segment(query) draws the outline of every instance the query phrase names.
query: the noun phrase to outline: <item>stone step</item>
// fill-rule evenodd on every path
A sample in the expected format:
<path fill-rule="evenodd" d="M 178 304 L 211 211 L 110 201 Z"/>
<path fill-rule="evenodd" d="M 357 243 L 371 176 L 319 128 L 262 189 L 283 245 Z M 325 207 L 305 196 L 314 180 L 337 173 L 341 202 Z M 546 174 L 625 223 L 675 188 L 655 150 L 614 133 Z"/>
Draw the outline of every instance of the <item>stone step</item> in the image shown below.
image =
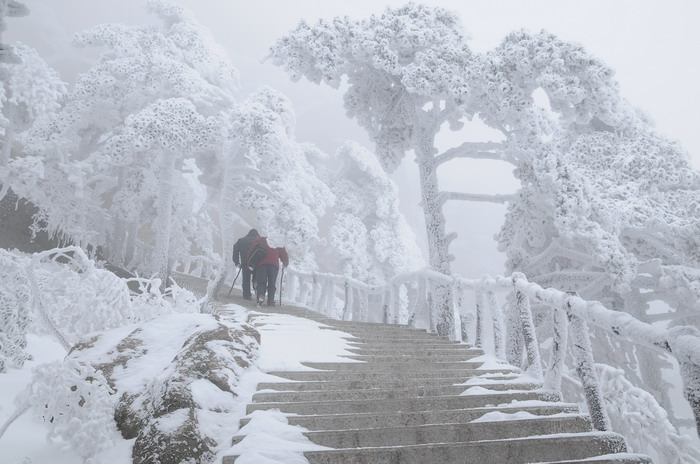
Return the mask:
<path fill-rule="evenodd" d="M 654 464 L 654 461 L 648 456 L 630 453 L 626 453 L 621 455 L 612 455 L 604 457 L 592 457 L 589 459 L 581 459 L 561 461 L 553 461 L 534 463 L 531 464 Z"/>
<path fill-rule="evenodd" d="M 389 340 L 405 338 L 425 340 L 426 339 L 430 339 L 441 340 L 442 338 L 436 334 L 427 332 L 404 330 L 387 329 L 383 328 L 379 329 L 352 329 L 350 330 L 338 328 L 327 328 L 341 332 L 341 337 L 347 337 L 348 335 L 352 337 L 372 339 L 391 339 Z"/>
<path fill-rule="evenodd" d="M 399 363 L 416 362 L 425 363 L 448 362 L 457 362 L 468 361 L 477 357 L 476 355 L 472 355 L 456 352 L 458 353 L 438 356 L 423 356 L 419 354 L 409 355 L 396 353 L 392 354 L 363 354 L 343 355 L 344 358 L 355 361 L 361 361 L 371 363 Z"/>
<path fill-rule="evenodd" d="M 345 350 L 356 355 L 397 356 L 404 356 L 408 357 L 415 356 L 438 358 L 442 356 L 462 356 L 475 357 L 484 355 L 483 351 L 464 348 L 460 345 L 454 345 L 441 349 L 405 348 L 378 349 L 370 348 L 359 348 L 355 347 L 349 348 Z"/>
<path fill-rule="evenodd" d="M 463 379 L 426 377 L 424 378 L 415 378 L 399 380 L 395 379 L 365 380 L 329 381 L 296 381 L 292 382 L 286 381 L 258 383 L 258 390 L 297 391 L 351 390 L 360 389 L 394 389 L 428 387 L 448 386 L 465 383 Z M 487 388 L 498 389 L 500 385 L 508 386 L 508 382 L 517 379 L 517 376 L 506 376 L 499 379 L 507 382 L 501 384 L 499 383 L 489 384 Z M 463 385 L 464 390 L 474 385 Z"/>
<path fill-rule="evenodd" d="M 346 343 L 350 349 L 366 349 L 389 350 L 425 350 L 446 349 L 467 347 L 467 345 L 442 339 L 436 339 L 423 342 L 415 340 L 395 340 L 391 341 L 383 340 L 374 340 L 346 339 Z"/>
<path fill-rule="evenodd" d="M 388 324 L 372 322 L 348 321 L 333 320 L 329 320 L 327 325 L 332 327 L 355 328 L 387 328 L 399 330 L 408 330 L 425 331 L 425 329 L 421 329 L 412 327 L 408 325 L 402 324 Z"/>
<path fill-rule="evenodd" d="M 350 401 L 376 399 L 388 399 L 459 395 L 467 389 L 477 385 L 445 385 L 445 386 L 391 389 L 387 388 L 316 391 L 290 392 L 268 392 L 256 393 L 253 397 L 253 402 L 294 402 L 323 401 Z M 487 384 L 478 386 L 485 388 L 492 386 L 498 386 L 499 390 L 493 389 L 493 391 L 502 391 L 513 390 L 517 391 L 534 390 L 542 387 L 537 384 L 518 384 L 512 383 L 508 389 L 504 388 L 503 384 Z"/>
<path fill-rule="evenodd" d="M 306 362 L 300 363 L 307 367 L 324 371 L 332 371 L 341 373 L 352 372 L 380 371 L 385 372 L 392 371 L 429 372 L 466 370 L 470 371 L 479 369 L 484 364 L 481 360 L 476 362 L 468 361 L 446 362 L 424 362 L 409 360 L 402 360 L 394 362 Z"/>
<path fill-rule="evenodd" d="M 457 383 L 462 383 L 473 377 L 488 374 L 512 374 L 513 371 L 505 369 L 475 369 L 471 370 L 443 370 L 429 373 L 418 371 L 393 371 L 389 372 L 383 371 L 346 372 L 328 371 L 273 371 L 268 374 L 289 380 L 304 381 L 389 381 L 430 377 L 446 379 L 455 379 Z"/>
<path fill-rule="evenodd" d="M 330 323 L 320 327 L 321 330 L 335 330 L 344 331 L 350 333 L 386 333 L 424 334 L 436 336 L 435 334 L 428 332 L 424 329 L 411 328 L 406 326 L 386 325 L 381 324 L 371 325 L 355 325 Z"/>
<path fill-rule="evenodd" d="M 401 446 L 434 443 L 460 443 L 487 440 L 493 440 L 566 433 L 592 432 L 591 423 L 587 416 L 577 415 L 575 416 L 547 417 L 472 423 L 422 425 L 385 428 L 371 428 L 367 429 L 305 432 L 305 435 L 316 444 L 338 449 L 345 448 L 360 448 L 390 446 Z M 237 443 L 245 437 L 242 436 L 234 437 L 233 444 Z"/>
<path fill-rule="evenodd" d="M 577 414 L 581 412 L 578 404 L 557 402 L 552 404 L 543 403 L 537 406 L 516 404 L 496 407 L 469 408 L 454 410 L 443 410 L 400 412 L 349 414 L 304 415 L 296 415 L 286 416 L 289 424 L 301 426 L 309 430 L 337 430 L 394 427 L 434 424 L 460 424 L 467 423 L 482 416 L 487 413 L 496 411 L 508 413 L 526 412 L 539 416 L 559 414 Z M 242 418 L 241 427 L 249 422 L 251 418 Z"/>
<path fill-rule="evenodd" d="M 366 333 L 354 335 L 349 334 L 340 336 L 349 342 L 374 343 L 401 343 L 408 344 L 416 342 L 424 344 L 428 343 L 445 344 L 452 345 L 461 343 L 448 340 L 433 334 L 413 334 L 400 332 L 402 333 L 380 333 L 374 334 L 370 333 Z"/>
<path fill-rule="evenodd" d="M 259 410 L 279 409 L 283 413 L 308 414 L 332 414 L 407 411 L 417 411 L 435 409 L 443 410 L 472 408 L 509 403 L 513 401 L 525 401 L 529 400 L 546 401 L 561 401 L 561 396 L 554 392 L 538 391 L 508 392 L 510 393 L 496 392 L 487 394 L 394 399 L 368 400 L 326 401 L 251 403 L 247 405 L 246 414 Z"/>
<path fill-rule="evenodd" d="M 590 432 L 568 435 L 556 435 L 503 440 L 494 440 L 466 443 L 417 445 L 397 447 L 365 448 L 305 452 L 304 455 L 310 464 L 424 464 L 429 463 L 452 464 L 476 463 L 485 464 L 521 464 L 546 461 L 580 459 L 616 453 L 623 453 L 627 450 L 622 436 L 613 433 Z M 225 459 L 222 464 L 228 464 Z"/>

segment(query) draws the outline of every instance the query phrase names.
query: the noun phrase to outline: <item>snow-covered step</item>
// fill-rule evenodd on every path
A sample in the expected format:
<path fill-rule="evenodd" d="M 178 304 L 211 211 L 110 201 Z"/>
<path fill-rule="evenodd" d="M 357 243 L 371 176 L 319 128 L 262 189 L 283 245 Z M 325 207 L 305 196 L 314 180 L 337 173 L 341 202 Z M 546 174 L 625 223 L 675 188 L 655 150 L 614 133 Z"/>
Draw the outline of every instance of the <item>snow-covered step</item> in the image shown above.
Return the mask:
<path fill-rule="evenodd" d="M 346 372 L 326 371 L 276 371 L 270 372 L 268 374 L 290 380 L 307 381 L 390 381 L 398 379 L 406 380 L 430 377 L 446 379 L 454 379 L 454 383 L 460 383 L 472 377 L 488 374 L 509 374 L 514 371 L 505 368 L 504 369 L 452 370 L 428 371 L 421 372 L 411 371 L 397 371 L 389 372 L 377 370 L 375 371 L 350 371 Z"/>
<path fill-rule="evenodd" d="M 296 392 L 285 391 L 256 393 L 253 397 L 253 402 L 303 402 L 312 400 L 323 401 L 386 399 L 408 398 L 458 395 L 475 386 L 454 385 L 445 385 L 445 386 L 402 388 L 394 389 L 386 388 L 339 390 L 309 391 Z M 540 386 L 536 384 L 517 383 L 512 385 L 511 390 L 534 390 Z M 481 385 L 476 387 L 480 389 L 487 389 L 492 385 Z M 505 390 L 501 387 L 500 391 Z"/>
<path fill-rule="evenodd" d="M 649 456 L 631 453 L 625 453 L 623 454 L 613 454 L 606 456 L 596 456 L 589 458 L 560 461 L 551 461 L 535 463 L 530 464 L 654 464 L 654 461 Z"/>
<path fill-rule="evenodd" d="M 545 401 L 561 401 L 560 396 L 553 392 L 531 391 L 516 391 L 511 392 L 457 396 L 421 397 L 397 399 L 377 400 L 318 401 L 302 402 L 281 402 L 251 403 L 247 405 L 247 414 L 256 410 L 277 409 L 285 413 L 306 414 L 357 413 L 432 410 L 462 409 L 509 403 L 513 401 L 526 401 L 530 400 Z"/>
<path fill-rule="evenodd" d="M 316 313 L 310 317 L 327 325 L 323 329 L 341 331 L 348 348 L 345 362 L 304 362 L 303 370 L 267 372 L 281 380 L 260 383 L 247 412 L 278 410 L 285 414 L 289 424 L 307 428 L 305 434 L 313 443 L 335 449 L 303 453 L 310 463 L 357 464 L 478 463 L 491 464 L 578 461 L 584 463 L 594 458 L 619 464 L 650 464 L 649 460 L 635 461 L 626 452 L 624 441 L 618 434 L 593 431 L 587 416 L 581 414 L 578 405 L 562 402 L 560 393 L 541 390 L 541 384 L 522 380 L 520 369 L 507 365 L 485 366 L 479 359 L 484 353 L 479 349 L 407 327 L 387 326 L 380 324 L 331 321 Z M 232 464 L 235 456 L 223 458 L 223 464 Z M 285 313 L 297 315 L 305 313 L 286 309 Z"/>
<path fill-rule="evenodd" d="M 476 357 L 483 355 L 483 351 L 466 348 L 462 345 L 452 345 L 448 347 L 433 349 L 427 349 L 424 347 L 416 347 L 400 349 L 362 348 L 355 347 L 346 349 L 349 352 L 357 355 L 374 356 L 372 355 L 380 356 L 409 357 L 413 356 L 428 357 L 432 358 L 444 356 L 468 356 L 469 358 Z"/>
<path fill-rule="evenodd" d="M 385 340 L 406 339 L 429 340 L 443 340 L 435 334 L 422 331 L 396 330 L 387 330 L 376 328 L 378 329 L 358 329 L 350 330 L 337 329 L 340 333 L 340 337 L 352 339 L 374 340 Z"/>
<path fill-rule="evenodd" d="M 302 415 L 293 415 L 287 416 L 288 422 L 293 425 L 298 425 L 309 430 L 337 430 L 394 427 L 435 424 L 461 424 L 470 422 L 492 412 L 500 412 L 513 415 L 527 413 L 537 416 L 546 416 L 558 414 L 577 414 L 581 412 L 578 404 L 568 403 L 540 403 L 536 405 L 526 403 L 522 405 L 515 403 L 506 406 L 444 410 L 354 414 Z M 249 423 L 250 418 L 242 418 L 241 425 Z"/>
<path fill-rule="evenodd" d="M 408 371 L 415 372 L 424 371 L 429 372 L 457 370 L 473 371 L 479 369 L 483 364 L 483 362 L 460 361 L 456 362 L 424 362 L 412 360 L 404 360 L 395 362 L 387 361 L 361 362 L 308 362 L 302 363 L 304 366 L 320 370 L 335 371 L 339 373 L 348 372 L 359 372 L 374 371 L 378 370 L 386 372 L 391 371 Z"/>
<path fill-rule="evenodd" d="M 410 338 L 392 339 L 394 340 L 380 339 L 370 340 L 365 338 L 361 339 L 357 338 L 347 339 L 348 346 L 351 348 L 372 349 L 379 350 L 387 349 L 391 350 L 410 349 L 418 349 L 439 350 L 448 349 L 451 347 L 463 347 L 462 343 L 436 338 L 434 339 L 418 340 Z"/>
<path fill-rule="evenodd" d="M 321 326 L 320 329 L 325 330 L 336 330 L 351 333 L 393 333 L 416 334 L 422 334 L 431 335 L 425 329 L 413 328 L 407 326 L 379 324 L 373 323 L 367 323 L 360 325 L 355 323 L 351 324 L 345 324 L 334 322 L 328 322 L 325 326 Z"/>
<path fill-rule="evenodd" d="M 347 334 L 342 336 L 350 343 L 366 343 L 386 344 L 390 343 L 405 344 L 413 343 L 417 342 L 423 344 L 428 344 L 428 343 L 444 345 L 449 345 L 460 344 L 456 342 L 440 338 L 433 334 L 393 333 L 380 333 L 374 334 L 367 333 L 355 335 Z"/>
<path fill-rule="evenodd" d="M 440 356 L 426 356 L 418 354 L 408 355 L 398 353 L 382 354 L 371 354 L 365 355 L 361 354 L 355 355 L 347 355 L 342 357 L 355 361 L 386 363 L 399 363 L 414 362 L 425 363 L 448 362 L 455 362 L 468 361 L 478 357 L 473 355 L 456 352 L 453 354 L 447 354 Z"/>
<path fill-rule="evenodd" d="M 423 425 L 342 430 L 308 432 L 304 434 L 314 443 L 338 449 L 345 448 L 361 448 L 385 446 L 399 446 L 435 443 L 454 443 L 521 438 L 533 435 L 551 435 L 565 433 L 580 433 L 593 431 L 588 416 L 576 415 L 571 416 L 528 419 L 504 420 L 485 422 Z M 244 437 L 234 437 L 235 443 Z"/>
<path fill-rule="evenodd" d="M 464 383 L 464 379 L 460 378 L 420 377 L 407 379 L 388 379 L 384 378 L 377 380 L 356 380 L 334 381 L 302 381 L 290 382 L 281 380 L 278 382 L 267 382 L 258 384 L 258 390 L 297 391 L 351 390 L 360 389 L 391 389 L 451 386 Z M 478 384 L 491 389 L 498 390 L 509 389 L 508 383 L 498 383 Z M 518 376 L 510 375 L 500 377 L 500 381 L 516 380 Z M 468 385 L 462 385 L 462 389 L 466 389 L 475 385 L 470 384 Z"/>
<path fill-rule="evenodd" d="M 589 432 L 557 435 L 547 435 L 514 439 L 494 440 L 460 443 L 444 443 L 406 446 L 342 449 L 303 453 L 310 464 L 415 464 L 438 463 L 443 464 L 460 463 L 501 464 L 505 463 L 514 464 L 573 459 L 579 459 L 615 453 L 622 453 L 627 451 L 623 437 L 613 433 Z"/>

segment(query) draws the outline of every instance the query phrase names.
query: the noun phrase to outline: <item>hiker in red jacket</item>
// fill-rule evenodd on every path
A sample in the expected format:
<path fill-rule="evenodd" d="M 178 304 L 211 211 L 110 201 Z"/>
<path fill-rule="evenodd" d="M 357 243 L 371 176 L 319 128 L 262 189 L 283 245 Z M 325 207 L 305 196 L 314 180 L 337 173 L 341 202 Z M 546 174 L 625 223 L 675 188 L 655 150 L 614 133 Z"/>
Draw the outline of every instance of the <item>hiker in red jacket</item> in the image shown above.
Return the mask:
<path fill-rule="evenodd" d="M 279 270 L 279 265 L 280 259 L 285 268 L 290 263 L 286 249 L 282 247 L 273 248 L 268 245 L 266 237 L 260 237 L 251 243 L 251 248 L 261 242 L 267 249 L 267 253 L 263 259 L 255 266 L 254 274 L 256 282 L 256 293 L 258 306 L 263 304 L 267 289 L 267 306 L 274 306 L 274 300 L 276 289 L 276 281 Z"/>

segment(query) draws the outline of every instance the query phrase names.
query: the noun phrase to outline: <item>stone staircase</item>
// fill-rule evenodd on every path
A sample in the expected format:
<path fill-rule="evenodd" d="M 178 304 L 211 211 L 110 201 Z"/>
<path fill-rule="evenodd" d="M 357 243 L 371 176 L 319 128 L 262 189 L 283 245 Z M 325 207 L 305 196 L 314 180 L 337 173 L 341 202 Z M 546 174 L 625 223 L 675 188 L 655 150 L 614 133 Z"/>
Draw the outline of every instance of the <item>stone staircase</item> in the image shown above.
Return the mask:
<path fill-rule="evenodd" d="M 277 409 L 288 414 L 289 423 L 307 429 L 306 436 L 314 443 L 332 448 L 332 450 L 304 452 L 304 456 L 312 464 L 358 464 L 543 463 L 651 463 L 650 458 L 626 453 L 625 440 L 618 434 L 594 431 L 588 417 L 580 413 L 578 405 L 563 402 L 557 392 L 543 391 L 538 384 L 518 381 L 518 370 L 513 367 L 482 369 L 483 363 L 471 361 L 482 354 L 480 350 L 405 326 L 339 321 L 328 319 L 314 312 L 300 308 L 284 307 L 263 310 L 311 318 L 349 334 L 348 341 L 352 347 L 348 362 L 330 363 L 304 363 L 308 367 L 317 370 L 272 372 L 280 381 L 260 384 L 247 411 Z M 233 464 L 236 456 L 223 457 L 223 464 Z M 233 440 L 233 445 L 244 438 L 238 435 Z M 250 419 L 243 418 L 241 427 Z"/>

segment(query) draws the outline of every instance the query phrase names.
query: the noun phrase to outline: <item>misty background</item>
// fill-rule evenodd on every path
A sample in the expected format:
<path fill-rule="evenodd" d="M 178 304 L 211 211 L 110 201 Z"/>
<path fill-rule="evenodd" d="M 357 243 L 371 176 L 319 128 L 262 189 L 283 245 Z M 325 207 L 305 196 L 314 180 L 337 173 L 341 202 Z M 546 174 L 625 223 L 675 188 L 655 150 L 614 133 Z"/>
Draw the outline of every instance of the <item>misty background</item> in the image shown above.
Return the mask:
<path fill-rule="evenodd" d="M 564 40 L 577 42 L 614 69 L 623 95 L 651 117 L 660 133 L 678 141 L 689 153 L 696 169 L 700 164 L 700 113 L 697 108 L 700 98 L 700 36 L 697 32 L 700 3 L 690 0 L 589 0 L 585 2 L 570 0 L 505 0 L 493 1 L 463 0 L 423 1 L 458 13 L 473 50 L 484 51 L 494 48 L 511 31 L 524 28 L 534 32 L 545 29 Z M 253 2 L 236 0 L 176 0 L 192 12 L 226 50 L 240 74 L 239 102 L 261 86 L 270 86 L 284 93 L 293 103 L 297 117 L 296 140 L 314 143 L 326 152 L 333 152 L 346 140 L 354 140 L 370 149 L 375 150 L 364 130 L 345 116 L 341 91 L 303 81 L 293 83 L 282 69 L 263 61 L 269 47 L 303 19 L 310 23 L 345 15 L 358 19 L 381 13 L 386 6 L 399 7 L 406 1 L 377 1 L 259 0 Z M 30 16 L 10 20 L 3 41 L 10 43 L 19 40 L 34 48 L 70 84 L 98 58 L 99 51 L 87 49 L 78 50 L 70 43 L 74 33 L 102 23 L 155 24 L 155 18 L 146 13 L 142 0 L 22 0 L 31 10 Z M 456 258 L 452 271 L 467 277 L 503 273 L 504 254 L 497 252 L 494 237 L 503 221 L 506 205 L 454 202 L 446 204 L 447 232 L 456 231 L 460 236 L 450 247 Z M 452 161 L 439 174 L 441 190 L 475 193 L 510 193 L 518 188 L 511 166 L 501 162 L 462 159 Z M 427 259 L 425 235 L 416 167 L 410 152 L 392 177 L 399 187 L 401 207 Z M 469 140 L 498 140 L 498 136 L 477 123 L 467 125 L 458 133 L 440 134 L 436 145 L 441 151 Z"/>

